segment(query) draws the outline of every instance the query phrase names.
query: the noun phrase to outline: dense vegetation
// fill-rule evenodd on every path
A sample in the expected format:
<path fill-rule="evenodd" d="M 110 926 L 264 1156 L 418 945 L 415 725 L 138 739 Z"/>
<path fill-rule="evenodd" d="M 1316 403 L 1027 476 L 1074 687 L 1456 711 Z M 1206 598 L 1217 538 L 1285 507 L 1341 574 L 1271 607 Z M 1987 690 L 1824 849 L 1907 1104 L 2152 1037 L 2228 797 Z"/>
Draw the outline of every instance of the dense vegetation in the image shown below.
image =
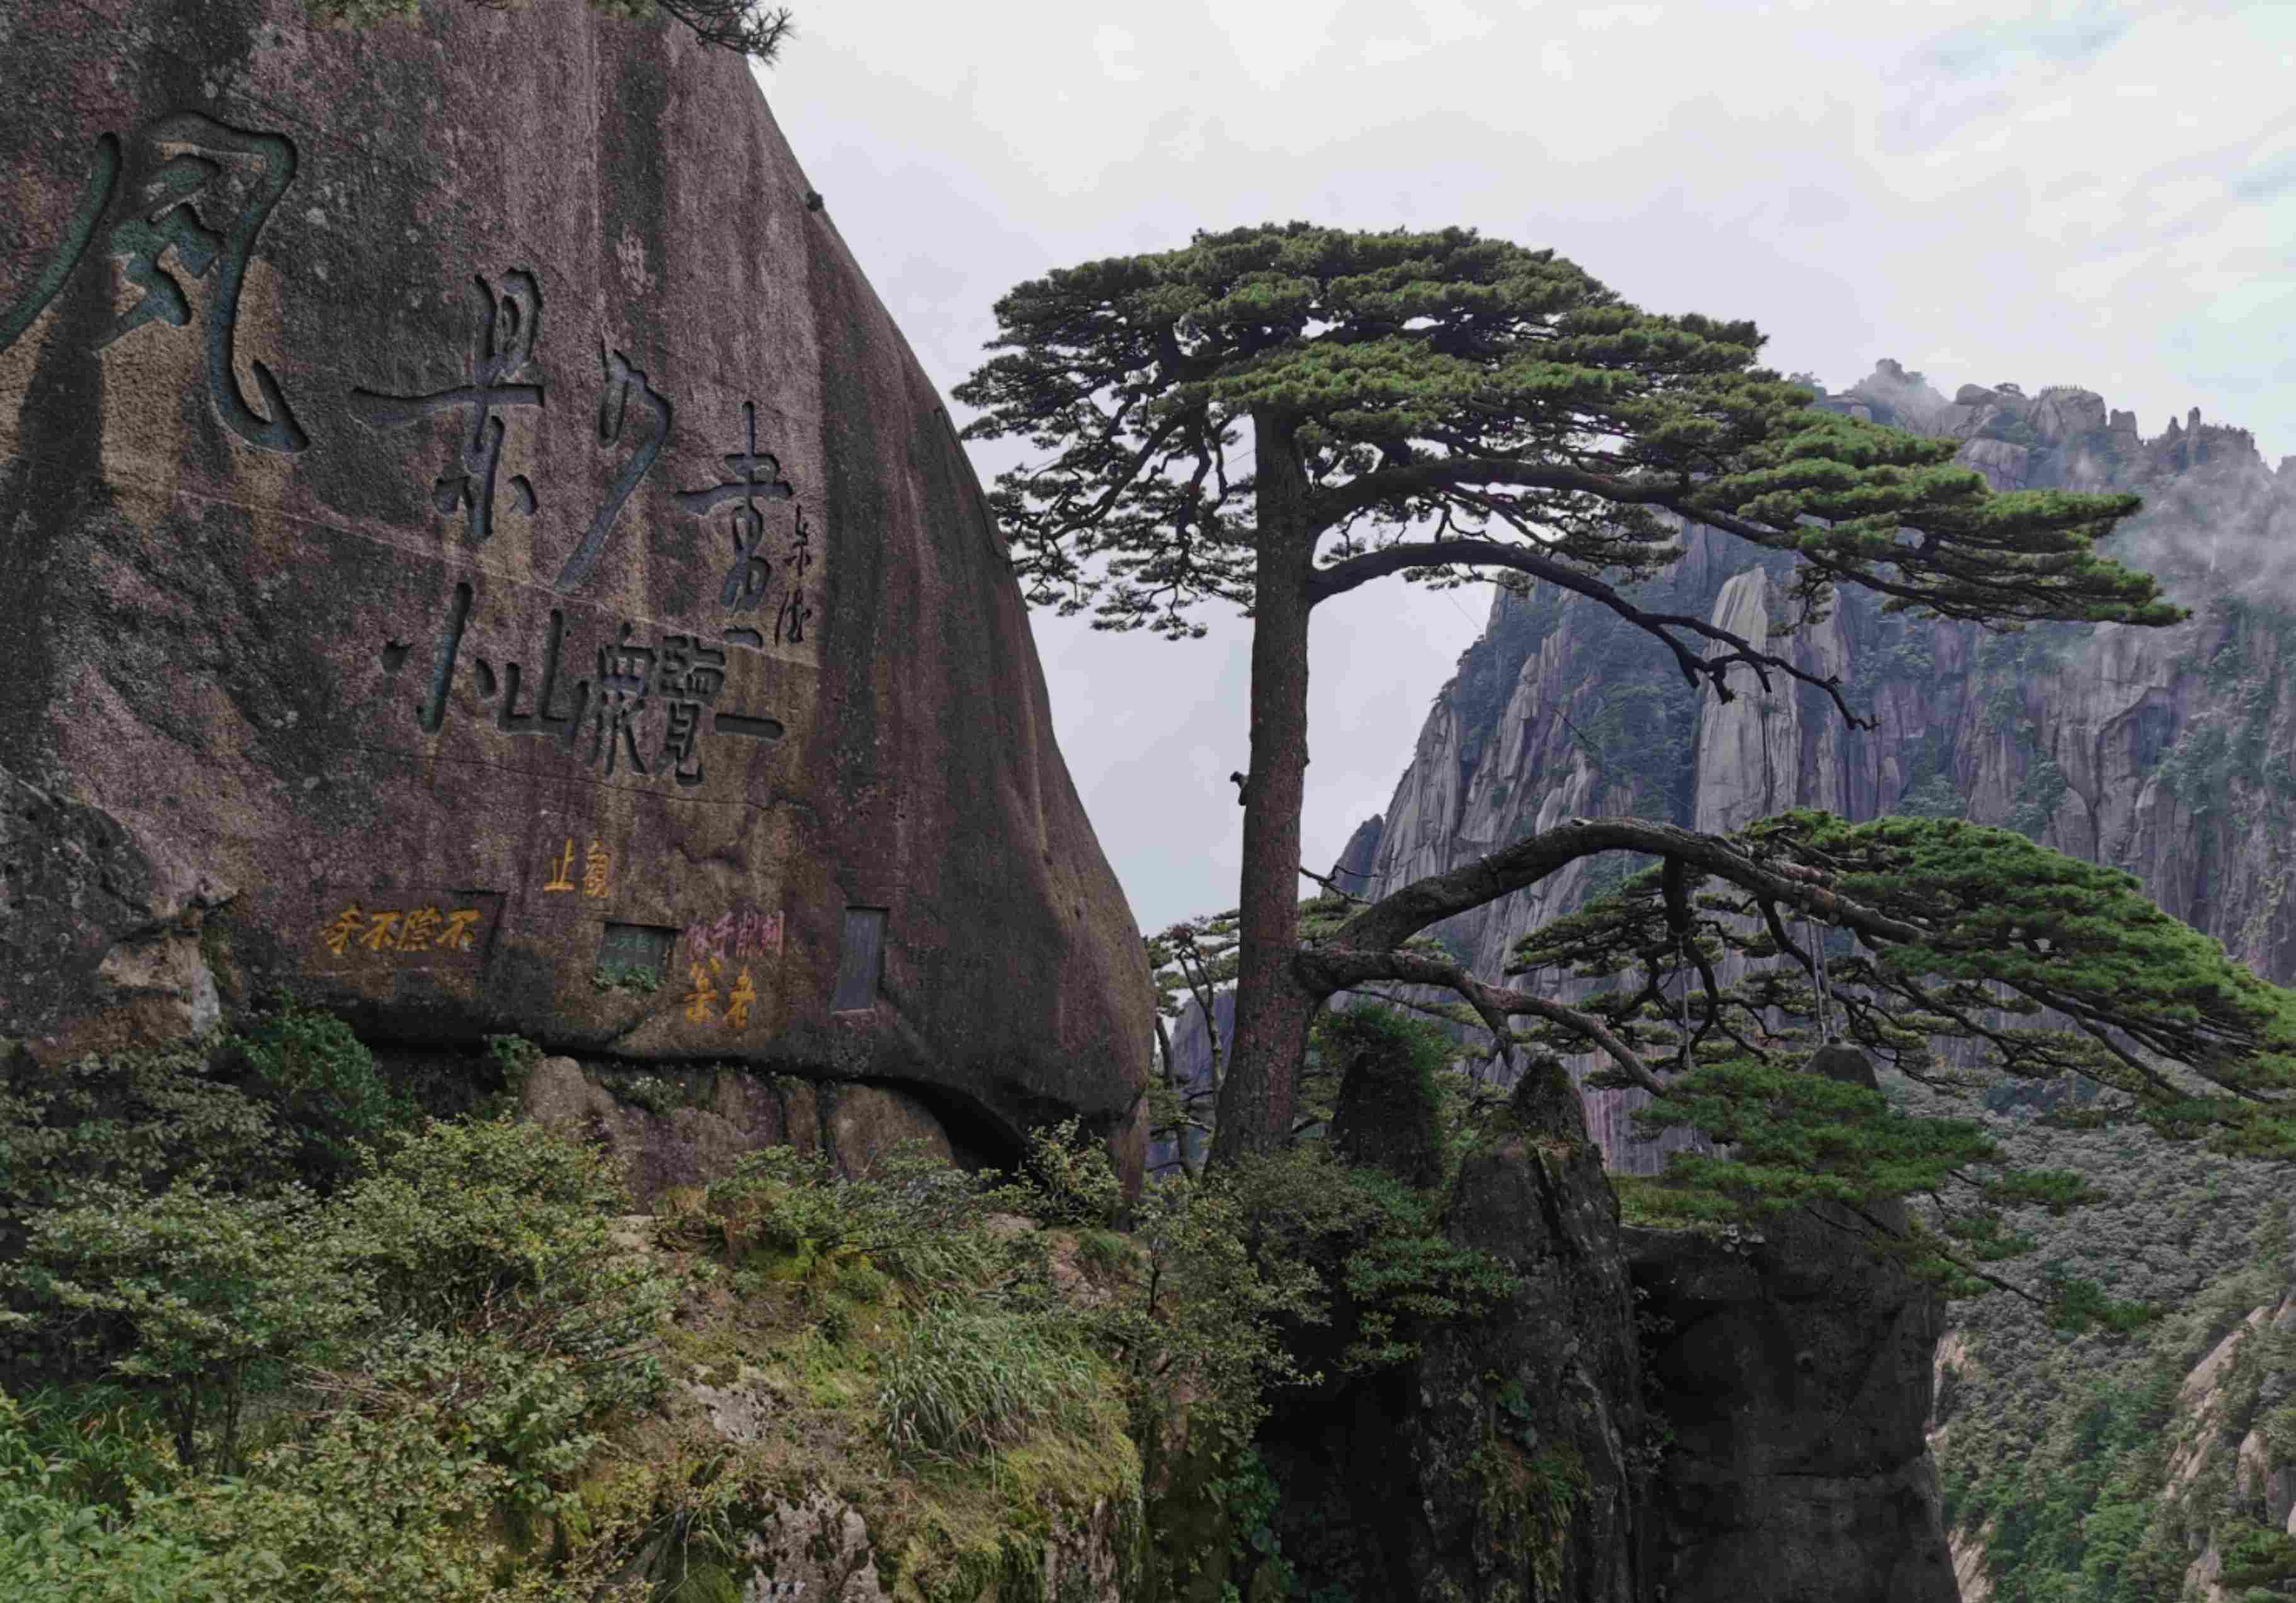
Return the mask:
<path fill-rule="evenodd" d="M 503 1039 L 464 1082 L 390 1079 L 339 1019 L 287 1005 L 230 1036 L 53 1067 L 7 1058 L 0 1105 L 0 1595 L 28 1601 L 600 1599 L 730 1603 L 752 1558 L 745 1538 L 818 1493 L 864 1514 L 880 1580 L 906 1599 L 968 1598 L 1035 1573 L 1052 1520 L 1082 1521 L 1095 1501 L 1132 1514 L 1111 1539 L 1142 1597 L 1218 1598 L 1280 1556 L 1232 1495 L 1264 1475 L 1250 1448 L 1270 1383 L 1305 1379 L 1290 1349 L 1343 1297 L 1349 1319 L 1330 1362 L 1359 1370 L 1407 1359 L 1413 1320 L 1456 1316 L 1496 1290 L 1488 1266 L 1440 1241 L 1433 1199 L 1309 1145 L 1200 1182 L 1156 1187 L 1128 1210 L 1104 1154 L 1067 1127 L 1045 1133 L 1010 1179 L 900 1151 L 861 1176 L 791 1147 L 758 1151 L 709 1188 L 674 1190 L 635 1217 L 607 1156 L 518 1120 L 511 1110 L 531 1047 Z M 1399 1021 L 1335 1020 L 1340 1051 L 1439 1062 L 1439 1046 Z M 748 1397 L 774 1421 L 752 1441 L 709 1425 L 700 1397 Z"/>
<path fill-rule="evenodd" d="M 2296 1284 L 2291 1252 L 2289 1166 L 2167 1148 L 2129 1134 L 2058 1130 L 2033 1100 L 1996 1094 L 1982 1119 L 2018 1161 L 2079 1172 L 2107 1196 L 2064 1219 L 2036 1207 L 2013 1213 L 2012 1227 L 2034 1239 L 2033 1261 L 2042 1272 L 2090 1275 L 2119 1296 L 2166 1310 L 2160 1322 L 2133 1336 L 2055 1334 L 2031 1308 L 2010 1297 L 1957 1302 L 1942 1357 L 1936 1452 L 1950 1525 L 1983 1544 L 1997 1603 L 2129 1603 L 2178 1597 L 2187 1565 L 2212 1542 L 2225 1553 L 2245 1542 L 2264 1557 L 2281 1550 L 2262 1540 L 2262 1486 L 2240 1487 L 2234 1474 L 2240 1441 L 2255 1429 L 2280 1464 L 2296 1460 L 2296 1344 L 2267 1329 L 2238 1344 L 2205 1419 L 2177 1394 L 2193 1370 L 2257 1309 L 2274 1309 Z M 2271 1575 L 2262 1562 L 2230 1594 L 2248 1601 L 2296 1596 L 2296 1561 Z M 2205 1448 L 2207 1462 L 2180 1484 L 2176 1474 Z M 1892 1095 L 1917 1105 L 1921 1089 L 1899 1084 Z"/>

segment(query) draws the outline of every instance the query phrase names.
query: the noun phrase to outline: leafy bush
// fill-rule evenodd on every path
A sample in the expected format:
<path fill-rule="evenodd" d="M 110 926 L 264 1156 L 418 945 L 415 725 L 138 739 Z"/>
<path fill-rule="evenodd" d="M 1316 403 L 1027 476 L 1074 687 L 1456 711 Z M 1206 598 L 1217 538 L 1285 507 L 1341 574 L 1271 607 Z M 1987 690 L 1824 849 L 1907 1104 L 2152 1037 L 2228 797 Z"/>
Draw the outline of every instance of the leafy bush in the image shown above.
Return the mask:
<path fill-rule="evenodd" d="M 534 1572 L 497 1587 L 496 1554 L 484 1521 L 509 1479 L 504 1469 L 455 1444 L 453 1423 L 443 1408 L 430 1405 L 374 1419 L 352 1411 L 337 1414 L 311 1439 L 265 1452 L 243 1477 L 196 1482 L 173 1493 L 138 1501 L 133 1527 L 151 1541 L 205 1554 L 194 1575 L 232 1603 L 508 1603 L 546 1599 L 571 1603 L 586 1591 Z"/>
<path fill-rule="evenodd" d="M 1082 1132 L 1079 1120 L 1073 1116 L 1032 1136 L 1019 1187 L 1006 1197 L 1044 1223 L 1103 1229 L 1118 1223 L 1124 1211 L 1122 1187 L 1103 1144 Z"/>
<path fill-rule="evenodd" d="M 217 1466 L 226 1474 L 234 1468 L 240 1417 L 250 1366 L 299 1352 L 344 1332 L 374 1312 L 359 1276 L 347 1272 L 309 1195 L 292 1186 L 273 1198 L 234 1197 L 199 1174 L 180 1179 L 155 1198 L 103 1182 L 80 1189 L 72 1204 L 33 1215 L 20 1259 L 0 1274 L 13 1300 L 39 1311 L 0 1313 L 0 1329 L 12 1329 L 72 1373 L 95 1368 L 158 1395 L 171 1422 L 178 1457 L 187 1469 L 200 1463 L 197 1432 L 204 1416 L 217 1421 Z"/>
<path fill-rule="evenodd" d="M 1245 1161 L 1229 1176 L 1249 1248 L 1258 1263 L 1305 1266 L 1319 1278 L 1318 1305 L 1349 1312 L 1350 1338 L 1338 1359 L 1344 1370 L 1362 1372 L 1408 1360 L 1418 1352 L 1410 1332 L 1416 1322 L 1468 1320 L 1513 1294 L 1512 1272 L 1488 1254 L 1452 1244 L 1441 1229 L 1442 1192 L 1413 1189 L 1382 1171 L 1349 1165 L 1318 1145 L 1304 1146 Z"/>
<path fill-rule="evenodd" d="M 374 1277 L 376 1293 L 387 1315 L 428 1323 L 445 1323 L 521 1294 L 561 1289 L 568 1276 L 594 1272 L 620 1252 L 611 1241 L 611 1218 L 628 1205 L 611 1156 L 562 1139 L 531 1125 L 501 1120 L 432 1125 L 388 1158 L 368 1157 L 363 1175 L 341 1198 L 351 1259 Z"/>
<path fill-rule="evenodd" d="M 1135 1207 L 1132 1237 L 1138 1268 L 1110 1300 L 1085 1313 L 1095 1344 L 1115 1357 L 1124 1378 L 1134 1438 L 1152 1459 L 1168 1422 L 1185 1412 L 1189 1439 L 1221 1455 L 1242 1449 L 1265 1415 L 1267 1388 L 1304 1378 L 1283 1342 L 1284 1322 L 1314 1323 L 1325 1319 L 1316 1273 L 1308 1266 L 1256 1255 L 1246 1246 L 1247 1221 L 1226 1181 L 1172 1181 L 1147 1188 Z"/>
<path fill-rule="evenodd" d="M 209 1043 L 191 1043 L 160 1051 L 132 1051 L 44 1068 L 28 1056 L 0 1057 L 0 1261 L 14 1256 L 33 1213 L 69 1200 L 78 1189 L 95 1182 L 153 1194 L 197 1165 L 230 1176 L 239 1189 L 259 1193 L 286 1176 L 291 1145 L 271 1108 L 210 1072 Z"/>
<path fill-rule="evenodd" d="M 201 1574 L 209 1557 L 201 1548 L 173 1534 L 122 1521 L 103 1508 L 86 1501 L 70 1485 L 75 1466 L 38 1440 L 26 1409 L 0 1392 L 0 1595 L 20 1603 L 228 1603 L 216 1577 Z"/>
<path fill-rule="evenodd" d="M 370 1052 L 339 1017 L 289 1001 L 226 1043 L 226 1060 L 242 1060 L 251 1078 L 254 1092 L 277 1107 L 283 1125 L 299 1134 L 301 1146 L 299 1165 L 307 1178 L 324 1190 L 357 1171 L 361 1146 L 390 1147 L 414 1124 L 418 1113 L 411 1101 L 385 1084 Z"/>

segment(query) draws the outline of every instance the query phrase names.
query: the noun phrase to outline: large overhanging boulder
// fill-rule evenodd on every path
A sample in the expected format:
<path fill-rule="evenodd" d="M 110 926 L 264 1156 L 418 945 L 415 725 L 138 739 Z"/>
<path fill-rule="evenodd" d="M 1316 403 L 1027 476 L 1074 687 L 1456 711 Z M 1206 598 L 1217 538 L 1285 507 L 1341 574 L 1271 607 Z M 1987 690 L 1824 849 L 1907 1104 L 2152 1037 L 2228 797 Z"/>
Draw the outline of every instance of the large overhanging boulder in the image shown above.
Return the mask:
<path fill-rule="evenodd" d="M 315 28 L 291 0 L 93 1 L 65 14 L 0 12 L 10 91 L 0 128 L 0 1031 L 46 1058 L 198 1029 L 226 1004 L 286 985 L 400 1041 L 521 1033 L 561 1051 L 901 1082 L 947 1111 L 1003 1127 L 1074 1111 L 1136 1153 L 1150 995 L 1138 933 L 1060 759 L 1020 592 L 941 403 L 812 192 L 743 62 L 668 25 L 605 20 L 574 0 L 508 12 L 457 3 L 357 33 Z"/>

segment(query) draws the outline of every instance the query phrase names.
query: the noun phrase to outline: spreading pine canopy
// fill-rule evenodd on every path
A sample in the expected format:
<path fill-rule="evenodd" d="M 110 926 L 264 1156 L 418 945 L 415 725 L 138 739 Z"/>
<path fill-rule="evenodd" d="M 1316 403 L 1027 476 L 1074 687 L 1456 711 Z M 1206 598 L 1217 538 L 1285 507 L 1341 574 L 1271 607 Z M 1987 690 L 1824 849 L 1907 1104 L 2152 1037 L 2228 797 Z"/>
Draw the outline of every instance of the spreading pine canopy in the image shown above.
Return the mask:
<path fill-rule="evenodd" d="M 1951 464 L 1956 446 L 1812 408 L 1813 392 L 1752 364 L 1764 339 L 1751 323 L 1642 312 L 1565 259 L 1454 227 L 1433 233 L 1349 233 L 1296 223 L 1199 233 L 1185 249 L 1090 262 L 1021 285 L 997 303 L 997 355 L 955 393 L 981 412 L 967 438 L 1022 438 L 1049 459 L 1000 477 L 994 499 L 1032 601 L 1096 612 L 1096 626 L 1200 635 L 1190 609 L 1210 598 L 1252 608 L 1255 546 L 1270 534 L 1258 492 L 1271 446 L 1295 457 L 1306 491 L 1283 507 L 1316 543 L 1316 601 L 1389 573 L 1459 583 L 1463 568 L 1496 564 L 1534 577 L 1645 577 L 1675 554 L 1668 512 L 1800 556 L 1797 622 L 1820 615 L 1832 583 L 1848 579 L 1883 593 L 1897 610 L 2009 624 L 2045 617 L 2148 623 L 2177 621 L 2150 578 L 2095 554 L 2095 547 L 2137 498 L 2044 491 L 1992 494 L 1976 471 Z"/>

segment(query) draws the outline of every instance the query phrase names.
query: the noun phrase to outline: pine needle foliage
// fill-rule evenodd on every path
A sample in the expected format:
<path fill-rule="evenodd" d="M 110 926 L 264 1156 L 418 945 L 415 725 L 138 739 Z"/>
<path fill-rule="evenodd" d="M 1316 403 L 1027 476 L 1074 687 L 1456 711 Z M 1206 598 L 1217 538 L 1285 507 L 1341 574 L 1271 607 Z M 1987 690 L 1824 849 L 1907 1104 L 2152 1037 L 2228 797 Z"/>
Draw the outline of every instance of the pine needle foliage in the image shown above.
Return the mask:
<path fill-rule="evenodd" d="M 1677 553 L 1659 506 L 1703 519 L 1801 559 L 1795 593 L 1809 610 L 1842 578 L 1886 590 L 1891 609 L 1994 621 L 2063 617 L 2163 623 L 2181 617 L 2146 577 L 2095 554 L 2094 544 L 2138 498 L 2050 492 L 1989 494 L 1980 474 L 1952 463 L 1956 446 L 1808 407 L 1810 389 L 1752 364 L 1764 339 L 1751 322 L 1643 312 L 1566 259 L 1456 227 L 1429 233 L 1342 231 L 1298 222 L 1198 233 L 1184 249 L 1087 262 L 1020 285 L 996 304 L 998 355 L 953 393 L 983 413 L 966 438 L 1021 438 L 1053 459 L 1001 476 L 994 499 L 1031 601 L 1095 613 L 1095 627 L 1201 636 L 1189 609 L 1212 598 L 1252 608 L 1262 439 L 1243 430 L 1279 421 L 1300 454 L 1307 522 L 1324 535 L 1320 564 L 1335 581 L 1370 552 L 1429 543 L 1424 562 L 1375 565 L 1439 584 L 1465 582 L 1435 542 L 1488 532 L 1579 573 L 1646 578 Z"/>
<path fill-rule="evenodd" d="M 1764 1215 L 1811 1200 L 1859 1207 L 1917 1196 L 1936 1205 L 1934 1232 L 1916 1228 L 1917 1258 L 1957 1296 L 2005 1284 L 1976 1267 L 2025 1253 L 2032 1241 L 2004 1226 L 2004 1211 L 2040 1206 L 2057 1215 L 2104 1195 L 2077 1173 L 2013 1169 L 1979 1121 L 1905 1114 L 1879 1092 L 1804 1071 L 1819 1007 L 1813 953 L 1795 940 L 1789 922 L 1813 910 L 1828 924 L 1827 998 L 1841 1038 L 1916 1083 L 1956 1097 L 1992 1084 L 1992 1075 L 1940 1069 L 1936 1045 L 1964 1043 L 1986 1070 L 2032 1081 L 2077 1075 L 2103 1089 L 2091 1105 L 2051 1115 L 2051 1123 L 2081 1130 L 2131 1125 L 2243 1158 L 2296 1157 L 2296 994 L 2260 980 L 2210 938 L 2157 908 L 2128 873 L 2065 856 L 2013 831 L 1950 819 L 1893 817 L 1860 824 L 1802 809 L 1748 826 L 1726 843 L 1784 884 L 1819 887 L 1801 910 L 1722 876 L 1681 871 L 1694 913 L 1679 931 L 1669 913 L 1665 866 L 1518 942 L 1511 973 L 1546 969 L 1611 983 L 1578 1005 L 1635 1051 L 1675 1050 L 1662 1096 L 1633 1116 L 1644 1130 L 1690 1124 L 1729 1146 L 1728 1157 L 1677 1153 L 1665 1175 L 1677 1213 L 1714 1219 Z M 2062 1323 L 2128 1328 L 2145 1313 L 2068 1277 L 2050 1291 Z M 1710 965 L 1727 953 L 1756 961 L 1742 984 L 1715 986 Z M 1521 1038 L 1583 1051 L 1575 1032 L 1556 1023 L 1524 1031 Z M 1691 977 L 1686 1003 L 1671 979 L 1693 961 L 1708 977 Z M 1597 1086 L 1628 1083 L 1612 1069 L 1588 1077 Z"/>

